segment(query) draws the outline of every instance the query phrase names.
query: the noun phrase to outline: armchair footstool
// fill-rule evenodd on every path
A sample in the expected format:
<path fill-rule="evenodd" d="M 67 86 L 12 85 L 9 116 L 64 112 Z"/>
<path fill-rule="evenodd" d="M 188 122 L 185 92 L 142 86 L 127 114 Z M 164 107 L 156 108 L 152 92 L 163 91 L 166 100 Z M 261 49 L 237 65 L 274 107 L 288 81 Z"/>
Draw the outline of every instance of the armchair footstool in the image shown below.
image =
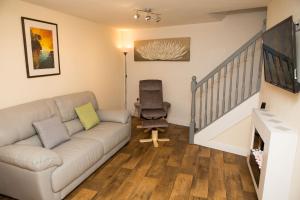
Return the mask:
<path fill-rule="evenodd" d="M 159 120 L 143 120 L 141 124 L 141 125 L 138 126 L 138 128 L 142 128 L 151 129 L 151 133 L 152 137 L 148 139 L 140 139 L 141 144 L 142 143 L 149 142 L 153 142 L 154 147 L 159 147 L 158 142 L 167 142 L 171 140 L 167 138 L 158 138 L 158 129 L 161 128 L 166 128 L 168 127 L 168 123 L 166 120 L 162 119 Z"/>

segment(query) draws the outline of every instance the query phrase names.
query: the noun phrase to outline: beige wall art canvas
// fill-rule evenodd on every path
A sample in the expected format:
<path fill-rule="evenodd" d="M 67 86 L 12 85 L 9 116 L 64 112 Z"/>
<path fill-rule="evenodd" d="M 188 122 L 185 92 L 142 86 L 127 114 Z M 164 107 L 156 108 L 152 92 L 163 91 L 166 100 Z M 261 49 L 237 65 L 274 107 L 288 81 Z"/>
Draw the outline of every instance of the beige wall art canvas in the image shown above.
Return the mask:
<path fill-rule="evenodd" d="M 134 60 L 137 61 L 190 61 L 190 38 L 188 37 L 184 37 L 182 38 L 171 38 L 163 39 L 143 40 L 139 40 L 134 42 Z"/>

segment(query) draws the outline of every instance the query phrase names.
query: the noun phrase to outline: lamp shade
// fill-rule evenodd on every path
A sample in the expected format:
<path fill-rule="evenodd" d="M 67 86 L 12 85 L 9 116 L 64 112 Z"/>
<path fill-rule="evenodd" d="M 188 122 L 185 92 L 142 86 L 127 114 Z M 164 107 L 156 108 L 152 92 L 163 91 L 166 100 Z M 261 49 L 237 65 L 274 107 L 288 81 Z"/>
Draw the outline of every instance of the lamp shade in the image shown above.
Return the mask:
<path fill-rule="evenodd" d="M 119 31 L 118 48 L 123 52 L 128 52 L 129 49 L 133 48 L 132 36 L 132 32 L 129 30 L 119 30 Z"/>

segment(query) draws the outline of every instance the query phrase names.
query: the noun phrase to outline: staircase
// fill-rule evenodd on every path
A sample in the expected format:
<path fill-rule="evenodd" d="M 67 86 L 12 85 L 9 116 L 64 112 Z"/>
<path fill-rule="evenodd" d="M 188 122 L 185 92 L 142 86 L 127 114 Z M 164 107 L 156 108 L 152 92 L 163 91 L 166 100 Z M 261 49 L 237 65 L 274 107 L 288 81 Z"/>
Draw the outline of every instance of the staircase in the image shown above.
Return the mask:
<path fill-rule="evenodd" d="M 189 131 L 189 142 L 192 144 L 203 144 L 213 139 L 227 128 L 229 128 L 239 121 L 251 114 L 252 109 L 258 105 L 258 94 L 260 87 L 262 72 L 262 64 L 263 60 L 262 51 L 262 35 L 264 30 L 259 32 L 223 62 L 213 70 L 205 77 L 201 81 L 197 81 L 196 77 L 193 75 L 191 86 L 192 95 L 191 110 L 191 119 Z"/>

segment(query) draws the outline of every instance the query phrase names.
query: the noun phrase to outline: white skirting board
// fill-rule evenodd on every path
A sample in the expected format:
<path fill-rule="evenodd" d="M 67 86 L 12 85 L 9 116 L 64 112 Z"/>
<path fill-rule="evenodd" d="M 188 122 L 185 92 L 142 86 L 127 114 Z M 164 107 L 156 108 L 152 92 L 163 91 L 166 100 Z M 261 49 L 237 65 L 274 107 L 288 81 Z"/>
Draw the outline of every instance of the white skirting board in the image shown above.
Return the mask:
<path fill-rule="evenodd" d="M 212 141 L 207 141 L 209 142 L 199 144 L 199 145 L 215 149 L 231 153 L 243 156 L 247 156 L 249 153 L 249 148 L 244 148 L 228 144 Z"/>

